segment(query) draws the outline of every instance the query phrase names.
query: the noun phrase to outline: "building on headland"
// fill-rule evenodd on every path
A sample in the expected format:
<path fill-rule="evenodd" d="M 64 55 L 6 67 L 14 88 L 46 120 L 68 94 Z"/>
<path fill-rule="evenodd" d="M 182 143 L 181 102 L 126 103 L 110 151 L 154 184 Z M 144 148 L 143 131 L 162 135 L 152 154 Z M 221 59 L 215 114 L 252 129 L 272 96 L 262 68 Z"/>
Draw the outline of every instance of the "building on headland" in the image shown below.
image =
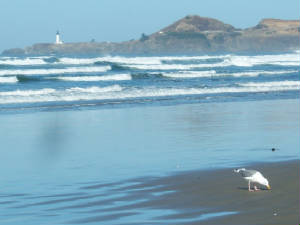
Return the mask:
<path fill-rule="evenodd" d="M 58 30 L 56 33 L 56 40 L 55 44 L 63 44 L 63 42 L 60 38 L 60 34 Z"/>

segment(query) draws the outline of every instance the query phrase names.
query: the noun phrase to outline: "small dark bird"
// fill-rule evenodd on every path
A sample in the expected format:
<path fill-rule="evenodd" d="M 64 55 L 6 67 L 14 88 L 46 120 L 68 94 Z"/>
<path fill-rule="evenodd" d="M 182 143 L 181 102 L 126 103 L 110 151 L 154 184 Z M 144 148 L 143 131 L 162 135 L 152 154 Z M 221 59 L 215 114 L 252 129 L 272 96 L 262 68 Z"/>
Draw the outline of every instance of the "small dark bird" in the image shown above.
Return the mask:
<path fill-rule="evenodd" d="M 274 152 L 275 150 L 275 148 L 270 149 Z"/>

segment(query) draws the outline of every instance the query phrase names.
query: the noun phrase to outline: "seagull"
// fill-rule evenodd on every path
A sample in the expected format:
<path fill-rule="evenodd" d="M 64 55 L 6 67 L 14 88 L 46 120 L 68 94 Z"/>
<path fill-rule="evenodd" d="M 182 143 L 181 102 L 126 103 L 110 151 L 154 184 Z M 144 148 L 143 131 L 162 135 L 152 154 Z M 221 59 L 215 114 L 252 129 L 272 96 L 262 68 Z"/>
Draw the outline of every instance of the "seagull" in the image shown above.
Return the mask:
<path fill-rule="evenodd" d="M 254 185 L 254 190 L 252 190 L 250 185 L 251 182 L 256 183 L 258 183 L 262 185 L 267 187 L 268 191 L 269 190 L 271 189 L 268 181 L 259 171 L 253 170 L 248 170 L 244 168 L 239 168 L 241 169 L 235 169 L 234 172 L 241 174 L 241 175 L 244 179 L 248 181 L 248 190 L 251 191 L 255 191 L 260 190 L 255 186 Z"/>

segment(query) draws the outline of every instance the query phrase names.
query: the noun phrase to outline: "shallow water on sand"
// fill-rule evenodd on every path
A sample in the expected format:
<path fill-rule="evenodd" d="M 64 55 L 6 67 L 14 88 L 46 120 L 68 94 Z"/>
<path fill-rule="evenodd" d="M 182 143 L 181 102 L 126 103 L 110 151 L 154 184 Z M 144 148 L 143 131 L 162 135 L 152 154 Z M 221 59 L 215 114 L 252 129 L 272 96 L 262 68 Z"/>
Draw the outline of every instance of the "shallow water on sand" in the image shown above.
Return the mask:
<path fill-rule="evenodd" d="M 0 224 L 60 224 L 65 223 L 78 224 L 98 222 L 96 224 L 130 224 L 134 222 L 155 222 L 164 224 L 163 220 L 154 220 L 162 216 L 172 215 L 173 211 L 150 209 L 142 206 L 149 199 L 158 198 L 171 192 L 159 186 L 152 187 L 149 195 L 140 194 L 146 187 L 140 185 L 140 176 L 149 180 L 154 177 L 182 171 L 239 166 L 255 162 L 280 161 L 298 158 L 299 142 L 299 99 L 283 100 L 190 104 L 170 106 L 155 106 L 93 110 L 42 112 L 15 114 L 3 114 L 0 118 L 1 168 L 0 213 Z M 184 221 L 174 219 L 174 223 L 183 223 L 202 219 L 196 214 Z M 133 211 L 121 210 L 132 204 L 142 204 L 140 209 Z M 223 212 L 216 212 L 215 216 L 222 215 Z M 274 147 L 276 151 L 270 151 Z"/>

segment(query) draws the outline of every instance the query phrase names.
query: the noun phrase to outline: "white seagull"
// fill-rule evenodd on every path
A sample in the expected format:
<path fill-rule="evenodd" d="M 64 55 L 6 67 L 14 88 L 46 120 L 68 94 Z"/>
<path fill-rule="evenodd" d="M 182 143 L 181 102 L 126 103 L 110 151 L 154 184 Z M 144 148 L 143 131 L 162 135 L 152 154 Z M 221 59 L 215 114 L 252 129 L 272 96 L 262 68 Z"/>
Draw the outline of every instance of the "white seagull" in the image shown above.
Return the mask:
<path fill-rule="evenodd" d="M 248 181 L 248 189 L 249 191 L 253 191 L 251 188 L 251 182 L 253 183 L 257 183 L 267 187 L 268 191 L 269 190 L 271 189 L 268 181 L 259 171 L 253 170 L 248 170 L 244 168 L 239 168 L 241 169 L 235 169 L 234 172 L 241 174 L 241 175 L 244 179 Z M 259 190 L 254 184 L 254 191 Z"/>

